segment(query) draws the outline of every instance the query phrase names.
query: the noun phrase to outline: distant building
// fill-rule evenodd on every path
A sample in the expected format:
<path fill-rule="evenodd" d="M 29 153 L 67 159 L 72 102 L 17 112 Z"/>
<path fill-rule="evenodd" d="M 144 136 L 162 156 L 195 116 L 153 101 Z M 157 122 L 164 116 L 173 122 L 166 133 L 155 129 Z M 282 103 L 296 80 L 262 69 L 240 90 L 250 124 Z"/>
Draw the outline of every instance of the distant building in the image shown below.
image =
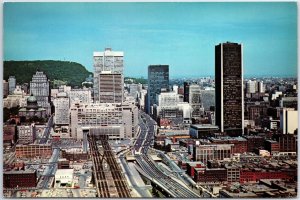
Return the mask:
<path fill-rule="evenodd" d="M 298 97 L 281 97 L 283 98 L 279 101 L 281 102 L 279 103 L 281 108 L 292 108 L 297 109 L 298 103 Z"/>
<path fill-rule="evenodd" d="M 77 101 L 83 103 L 89 104 L 92 103 L 92 97 L 91 90 L 87 88 L 82 88 L 84 89 L 72 89 L 67 93 L 69 97 L 70 101 L 70 106 Z"/>
<path fill-rule="evenodd" d="M 38 102 L 36 97 L 32 95 L 31 96 L 27 98 L 27 105 L 26 107 L 22 107 L 19 111 L 19 116 L 21 117 L 25 117 L 27 119 L 34 118 L 32 117 L 42 118 L 46 118 L 46 109 L 41 107 L 42 106 L 38 106 Z"/>
<path fill-rule="evenodd" d="M 94 86 L 94 102 L 100 102 L 101 97 L 99 91 L 100 93 L 100 86 L 101 88 L 100 81 L 100 74 L 110 72 L 111 74 L 115 74 L 115 76 L 121 76 L 123 81 L 124 80 L 123 76 L 124 64 L 123 66 L 124 53 L 122 52 L 112 51 L 112 49 L 110 48 L 105 48 L 105 52 L 95 52 L 93 53 L 94 61 L 94 80 L 93 78 L 94 83 L 93 88 Z M 105 76 L 101 78 L 105 79 Z M 123 86 L 122 84 L 122 88 L 123 90 Z"/>
<path fill-rule="evenodd" d="M 283 108 L 280 114 L 280 129 L 282 130 L 283 134 L 294 134 L 294 133 L 298 128 L 298 111 L 291 108 Z"/>
<path fill-rule="evenodd" d="M 9 83 L 5 80 L 3 80 L 3 97 L 7 97 L 9 94 Z"/>
<path fill-rule="evenodd" d="M 28 126 L 23 125 L 17 126 L 19 140 L 19 144 L 29 144 L 34 143 L 34 142 L 36 138 L 36 128 L 35 124 L 30 124 L 32 125 Z"/>
<path fill-rule="evenodd" d="M 216 125 L 220 127 L 221 132 L 225 132 L 231 136 L 236 136 L 243 135 L 244 127 L 244 105 L 243 82 L 243 66 L 242 45 L 235 43 L 228 43 L 221 43 L 215 47 L 215 81 L 216 103 Z"/>
<path fill-rule="evenodd" d="M 169 66 L 167 65 L 150 65 L 148 68 L 148 89 L 147 96 L 148 94 L 147 101 L 148 99 L 147 106 L 146 112 L 152 115 L 153 113 L 152 108 L 154 104 L 157 104 L 156 97 L 156 95 L 160 94 L 162 89 L 165 89 L 165 91 L 169 91 Z"/>
<path fill-rule="evenodd" d="M 194 161 L 200 161 L 206 164 L 208 160 L 222 160 L 226 158 L 231 158 L 232 154 L 233 144 L 209 144 L 205 145 L 198 145 L 194 146 L 193 151 L 193 157 Z"/>
<path fill-rule="evenodd" d="M 69 114 L 70 100 L 67 94 L 68 93 L 63 92 L 59 92 L 61 93 L 58 93 L 56 98 L 54 100 L 55 114 L 54 119 L 54 123 L 57 125 L 69 125 L 70 119 Z"/>
<path fill-rule="evenodd" d="M 20 86 L 16 86 L 16 87 L 12 94 L 10 94 L 5 98 L 3 100 L 3 107 L 8 108 L 16 107 L 18 106 L 22 107 L 26 106 L 26 100 L 28 97 L 25 93 L 21 88 Z"/>
<path fill-rule="evenodd" d="M 9 76 L 8 82 L 9 88 L 9 94 L 13 94 L 14 91 L 16 87 L 16 78 L 13 76 Z"/>
<path fill-rule="evenodd" d="M 265 91 L 265 86 L 263 82 L 264 81 L 258 81 L 258 92 L 260 93 L 264 93 Z"/>
<path fill-rule="evenodd" d="M 254 80 L 255 81 L 249 80 L 246 85 L 246 89 L 247 93 L 254 93 L 258 90 L 256 90 L 257 86 L 257 82 Z"/>
<path fill-rule="evenodd" d="M 215 105 L 215 91 L 214 89 L 210 89 L 208 90 L 202 90 L 200 91 L 201 97 L 201 102 L 203 107 L 205 111 L 209 111 L 211 107 L 214 107 Z"/>
<path fill-rule="evenodd" d="M 191 84 L 190 86 L 189 84 L 189 104 L 191 105 L 192 109 L 192 118 L 196 119 L 200 119 L 201 115 L 205 114 L 204 113 L 204 108 L 202 107 L 201 98 L 201 90 L 199 85 L 195 84 Z"/>
<path fill-rule="evenodd" d="M 140 95 L 139 94 L 142 90 L 142 84 L 130 84 L 129 87 L 129 95 L 135 98 L 136 98 Z"/>
<path fill-rule="evenodd" d="M 16 125 L 12 124 L 13 125 L 4 124 L 3 127 L 3 143 L 8 143 L 10 145 L 14 144 L 16 141 Z"/>
<path fill-rule="evenodd" d="M 47 115 L 50 115 L 51 113 L 51 109 L 49 101 L 50 101 L 50 82 L 47 77 L 43 72 L 37 71 L 36 74 L 33 75 L 32 80 L 30 83 L 30 94 L 36 97 L 39 106 L 40 106 L 45 109 L 46 109 Z"/>
<path fill-rule="evenodd" d="M 219 132 L 219 130 L 218 126 L 216 126 L 208 124 L 192 124 L 190 127 L 189 132 L 190 136 L 195 139 L 204 138 L 204 139 L 210 136 L 213 136 L 214 134 Z"/>
<path fill-rule="evenodd" d="M 186 82 L 184 82 L 184 102 L 189 102 L 189 87 L 190 83 Z"/>

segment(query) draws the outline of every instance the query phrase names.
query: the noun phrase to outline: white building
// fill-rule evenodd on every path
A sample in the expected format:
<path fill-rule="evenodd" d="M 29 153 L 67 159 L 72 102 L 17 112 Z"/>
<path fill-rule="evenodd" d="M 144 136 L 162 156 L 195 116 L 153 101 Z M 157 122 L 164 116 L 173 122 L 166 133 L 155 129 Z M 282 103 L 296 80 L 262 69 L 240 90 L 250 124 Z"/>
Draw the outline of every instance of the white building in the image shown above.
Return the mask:
<path fill-rule="evenodd" d="M 135 97 L 135 98 L 139 96 L 139 94 L 142 90 L 142 84 L 129 84 L 129 95 Z"/>
<path fill-rule="evenodd" d="M 119 74 L 123 76 L 123 70 L 124 66 L 123 65 L 123 61 L 124 53 L 122 52 L 112 51 L 112 49 L 110 48 L 106 48 L 104 52 L 95 52 L 93 53 L 94 61 L 94 101 L 96 102 L 100 101 L 99 90 L 99 86 L 100 82 L 99 80 L 100 76 L 98 76 L 102 73 L 107 72 L 109 71 L 112 74 Z"/>
<path fill-rule="evenodd" d="M 173 89 L 172 87 L 173 93 L 174 91 L 177 95 L 178 93 L 178 85 L 173 85 Z"/>
<path fill-rule="evenodd" d="M 126 105 L 125 103 L 123 107 L 121 104 L 111 103 L 98 103 L 88 104 L 76 103 L 71 106 L 70 111 L 70 115 L 71 119 L 70 124 L 71 136 L 79 140 L 83 139 L 84 135 L 83 132 L 100 134 L 109 135 L 110 139 L 119 139 L 130 138 L 137 133 L 136 132 L 138 121 L 138 114 L 137 110 L 134 105 Z"/>
<path fill-rule="evenodd" d="M 298 111 L 293 109 L 294 108 L 284 108 L 281 110 L 280 117 L 280 127 L 284 135 L 285 134 L 294 134 L 294 132 L 297 128 L 298 130 Z"/>
<path fill-rule="evenodd" d="M 158 95 L 157 96 L 157 103 L 158 101 L 157 105 L 162 108 L 165 107 L 172 107 L 177 106 L 177 105 L 180 101 L 179 102 L 180 97 L 179 99 L 179 94 L 172 92 L 163 92 Z"/>
<path fill-rule="evenodd" d="M 247 93 L 254 93 L 258 90 L 256 90 L 257 86 L 257 82 L 254 80 L 255 81 L 249 80 L 246 85 L 247 89 L 246 87 L 247 91 Z"/>
<path fill-rule="evenodd" d="M 259 81 L 258 84 L 258 92 L 260 93 L 264 93 L 265 91 L 265 86 L 263 82 L 264 81 Z"/>
<path fill-rule="evenodd" d="M 276 92 L 272 94 L 272 98 L 270 99 L 274 100 L 278 98 L 278 97 L 283 95 L 284 94 L 280 91 L 274 91 Z"/>
<path fill-rule="evenodd" d="M 74 102 L 78 101 L 82 103 L 88 104 L 92 103 L 92 99 L 91 90 L 88 88 L 84 88 L 82 89 L 70 89 L 72 90 L 66 93 L 68 94 L 70 101 L 70 107 Z"/>
<path fill-rule="evenodd" d="M 139 105 L 141 110 L 144 110 L 145 108 L 145 101 L 147 93 L 147 90 L 146 89 L 142 89 L 139 94 L 138 102 L 138 106 Z"/>
<path fill-rule="evenodd" d="M 55 187 L 71 187 L 73 182 L 74 174 L 74 169 L 57 169 L 56 173 L 55 174 Z"/>
<path fill-rule="evenodd" d="M 29 144 L 34 143 L 34 142 L 36 138 L 36 129 L 35 124 L 32 124 L 29 126 L 22 125 L 18 126 L 17 127 L 19 139 L 19 144 Z"/>
<path fill-rule="evenodd" d="M 69 111 L 70 101 L 68 96 L 67 93 L 63 92 L 59 92 L 61 93 L 58 93 L 56 98 L 54 100 L 55 114 L 54 119 L 54 123 L 57 125 L 68 125 L 70 121 L 69 116 Z"/>
<path fill-rule="evenodd" d="M 29 96 L 25 94 L 25 93 L 21 88 L 20 86 L 16 86 L 16 87 L 12 94 L 8 95 L 7 97 L 3 99 L 3 107 L 7 108 L 18 107 L 16 106 L 25 107 L 26 105 L 26 101 Z"/>

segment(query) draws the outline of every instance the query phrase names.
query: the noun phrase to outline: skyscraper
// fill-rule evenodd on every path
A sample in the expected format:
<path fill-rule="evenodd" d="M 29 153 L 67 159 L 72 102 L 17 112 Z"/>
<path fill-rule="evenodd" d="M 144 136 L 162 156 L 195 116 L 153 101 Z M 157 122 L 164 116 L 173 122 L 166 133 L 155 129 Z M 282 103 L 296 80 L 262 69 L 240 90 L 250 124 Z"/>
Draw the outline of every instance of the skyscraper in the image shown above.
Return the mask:
<path fill-rule="evenodd" d="M 56 98 L 54 100 L 55 114 L 54 121 L 56 125 L 69 125 L 70 120 L 69 111 L 70 104 L 70 100 L 66 92 L 61 92 L 59 93 L 58 93 Z"/>
<path fill-rule="evenodd" d="M 49 102 L 50 100 L 50 82 L 47 77 L 43 72 L 37 71 L 36 74 L 33 75 L 32 80 L 30 83 L 30 94 L 31 94 L 36 97 L 38 105 L 46 109 L 46 111 L 48 115 L 51 114 L 51 107 Z"/>
<path fill-rule="evenodd" d="M 13 94 L 14 91 L 16 87 L 16 78 L 13 76 L 9 76 L 8 82 L 9 88 L 9 94 Z"/>
<path fill-rule="evenodd" d="M 190 86 L 189 84 L 189 101 L 188 101 L 192 108 L 193 109 L 192 114 L 192 118 L 196 119 L 200 119 L 201 115 L 204 114 L 204 109 L 201 102 L 201 89 L 199 85 L 195 84 L 191 84 Z"/>
<path fill-rule="evenodd" d="M 190 83 L 186 82 L 184 82 L 184 102 L 189 102 L 189 87 Z"/>
<path fill-rule="evenodd" d="M 152 106 L 157 103 L 156 95 L 160 94 L 162 89 L 165 89 L 167 92 L 169 89 L 169 66 L 167 65 L 150 65 L 148 68 L 148 90 L 147 97 L 148 95 L 147 102 L 147 107 L 146 111 L 148 114 L 152 114 L 151 109 Z"/>
<path fill-rule="evenodd" d="M 215 81 L 216 103 L 215 102 L 216 110 L 216 125 L 218 125 L 221 131 L 221 132 L 225 132 L 229 135 L 234 136 L 242 135 L 244 130 L 244 108 L 243 79 L 242 45 L 241 44 L 226 42 L 228 43 L 221 43 L 215 47 Z"/>
<path fill-rule="evenodd" d="M 104 52 L 94 52 L 93 56 L 94 58 L 94 102 L 98 101 L 102 102 L 105 100 L 101 100 L 101 98 L 108 99 L 116 99 L 111 96 L 112 93 L 118 92 L 120 91 L 114 90 L 114 87 L 104 89 L 106 90 L 100 95 L 100 89 L 105 87 L 100 86 L 100 77 L 103 81 L 105 78 L 105 82 L 109 81 L 108 78 L 112 78 L 111 81 L 114 81 L 113 77 L 117 77 L 121 76 L 121 83 L 117 83 L 122 85 L 121 91 L 122 95 L 122 101 L 123 99 L 123 82 L 124 84 L 123 69 L 124 69 L 123 62 L 124 53 L 122 52 L 112 51 L 112 49 L 110 48 L 106 48 Z M 120 103 L 117 101 L 107 101 L 109 102 L 104 102 L 107 103 Z M 112 74 L 109 77 L 106 75 L 101 76 L 101 74 Z"/>
<path fill-rule="evenodd" d="M 100 73 L 99 76 L 99 102 L 102 103 L 122 103 L 123 101 L 124 83 L 122 74 L 106 73 Z"/>

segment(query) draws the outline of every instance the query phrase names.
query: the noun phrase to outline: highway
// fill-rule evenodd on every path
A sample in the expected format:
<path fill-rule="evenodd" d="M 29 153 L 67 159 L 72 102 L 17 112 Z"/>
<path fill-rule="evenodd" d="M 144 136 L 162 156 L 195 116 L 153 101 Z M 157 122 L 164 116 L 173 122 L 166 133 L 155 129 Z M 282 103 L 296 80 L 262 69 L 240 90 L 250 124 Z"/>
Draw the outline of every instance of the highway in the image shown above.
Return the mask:
<path fill-rule="evenodd" d="M 143 171 L 155 180 L 154 182 L 158 182 L 172 197 L 181 198 L 199 198 L 200 196 L 191 190 L 187 187 L 181 184 L 160 170 L 156 163 L 147 155 L 147 153 L 154 139 L 156 122 L 148 115 L 141 111 L 140 111 L 139 115 L 139 119 L 140 133 L 138 138 L 135 143 L 133 148 L 134 148 L 136 160 L 139 165 Z"/>

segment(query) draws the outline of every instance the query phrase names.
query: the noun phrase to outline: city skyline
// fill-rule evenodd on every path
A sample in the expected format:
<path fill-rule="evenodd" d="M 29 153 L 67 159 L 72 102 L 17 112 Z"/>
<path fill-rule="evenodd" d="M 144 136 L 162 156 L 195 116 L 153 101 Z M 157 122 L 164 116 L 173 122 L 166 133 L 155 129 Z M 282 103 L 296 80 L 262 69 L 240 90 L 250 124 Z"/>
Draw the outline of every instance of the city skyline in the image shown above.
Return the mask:
<path fill-rule="evenodd" d="M 258 75 L 281 76 L 297 76 L 297 5 L 293 3 L 197 3 L 4 3 L 4 60 L 64 60 L 77 62 L 83 64 L 89 71 L 93 73 L 93 56 L 91 52 L 101 51 L 106 47 L 110 47 L 115 50 L 124 52 L 124 76 L 147 76 L 147 65 L 164 64 L 169 65 L 171 77 L 213 76 L 214 72 L 214 46 L 225 41 L 242 43 L 244 48 L 244 71 L 245 77 Z M 137 8 L 142 14 L 134 13 Z M 182 12 L 188 8 L 189 12 Z"/>

